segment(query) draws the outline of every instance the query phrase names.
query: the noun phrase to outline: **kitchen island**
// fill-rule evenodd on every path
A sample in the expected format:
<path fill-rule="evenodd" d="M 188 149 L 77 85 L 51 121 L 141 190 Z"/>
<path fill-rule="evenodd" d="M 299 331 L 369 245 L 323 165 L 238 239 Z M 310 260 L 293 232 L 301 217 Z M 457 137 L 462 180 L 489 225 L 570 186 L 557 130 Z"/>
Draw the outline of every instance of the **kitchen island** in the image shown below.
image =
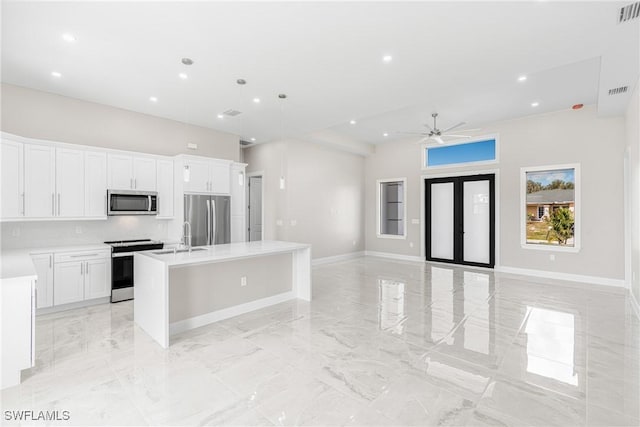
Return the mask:
<path fill-rule="evenodd" d="M 164 348 L 170 346 L 170 336 L 174 334 L 293 299 L 311 300 L 311 245 L 279 241 L 254 241 L 192 248 L 191 250 L 161 250 L 135 253 L 134 320 L 139 326 Z"/>

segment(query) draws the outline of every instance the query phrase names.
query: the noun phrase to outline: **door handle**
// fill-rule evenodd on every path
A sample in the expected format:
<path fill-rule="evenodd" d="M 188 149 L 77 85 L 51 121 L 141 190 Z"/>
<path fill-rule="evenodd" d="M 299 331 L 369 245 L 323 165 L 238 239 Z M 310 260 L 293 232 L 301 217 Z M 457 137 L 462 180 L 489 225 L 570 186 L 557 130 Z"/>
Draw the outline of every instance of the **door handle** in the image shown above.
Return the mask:
<path fill-rule="evenodd" d="M 212 236 L 211 241 L 212 239 L 212 244 L 215 245 L 216 243 L 217 226 L 216 221 L 217 220 L 216 215 L 216 205 L 215 200 L 211 199 L 211 213 L 212 219 L 211 217 L 212 227 Z"/>
<path fill-rule="evenodd" d="M 152 198 L 149 194 L 148 197 L 148 209 L 146 209 L 150 212 L 152 208 Z"/>
<path fill-rule="evenodd" d="M 206 225 L 207 241 L 207 245 L 211 245 L 211 210 L 210 201 L 208 198 L 206 201 L 207 214 Z"/>

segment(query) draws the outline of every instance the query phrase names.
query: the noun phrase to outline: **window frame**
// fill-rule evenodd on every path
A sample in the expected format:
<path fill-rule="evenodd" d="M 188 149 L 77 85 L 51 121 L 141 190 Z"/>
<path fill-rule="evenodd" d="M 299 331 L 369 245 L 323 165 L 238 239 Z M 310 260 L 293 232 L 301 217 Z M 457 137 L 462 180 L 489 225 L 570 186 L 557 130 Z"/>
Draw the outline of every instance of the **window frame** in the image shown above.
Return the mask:
<path fill-rule="evenodd" d="M 405 240 L 407 237 L 407 196 L 407 180 L 406 176 L 401 178 L 385 178 L 376 180 L 376 235 L 378 238 L 393 239 L 400 239 Z M 382 201 L 381 194 L 381 187 L 383 183 L 388 183 L 391 182 L 402 182 L 403 190 L 403 231 L 403 235 L 381 234 L 381 210 L 382 209 L 381 202 Z"/>
<path fill-rule="evenodd" d="M 567 164 L 559 164 L 538 166 L 522 167 L 520 169 L 520 244 L 523 249 L 543 251 L 577 253 L 581 250 L 581 192 L 580 163 L 571 163 Z M 526 176 L 527 172 L 537 172 L 546 171 L 561 170 L 563 169 L 574 169 L 574 219 L 575 223 L 574 228 L 574 245 L 571 247 L 547 244 L 539 244 L 527 243 L 526 238 L 527 210 L 526 201 L 526 184 L 527 180 Z"/>
<path fill-rule="evenodd" d="M 459 139 L 453 140 L 444 144 L 433 145 L 429 145 L 425 142 L 421 143 L 422 153 L 422 171 L 432 171 L 452 169 L 456 168 L 475 167 L 485 165 L 493 165 L 499 163 L 500 143 L 498 134 L 488 134 L 482 136 L 474 137 L 470 139 Z M 428 166 L 428 148 L 434 148 L 452 146 L 486 141 L 489 140 L 495 140 L 495 160 L 488 160 L 460 163 L 446 165 Z"/>

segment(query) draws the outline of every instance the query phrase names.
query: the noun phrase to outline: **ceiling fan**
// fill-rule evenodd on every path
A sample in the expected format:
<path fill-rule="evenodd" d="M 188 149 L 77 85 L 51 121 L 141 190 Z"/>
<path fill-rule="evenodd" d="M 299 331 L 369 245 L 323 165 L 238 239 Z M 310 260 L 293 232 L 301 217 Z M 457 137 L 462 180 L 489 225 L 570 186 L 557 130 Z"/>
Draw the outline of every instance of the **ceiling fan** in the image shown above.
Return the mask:
<path fill-rule="evenodd" d="M 434 113 L 431 115 L 433 118 L 433 127 L 427 124 L 423 125 L 430 131 L 426 132 L 398 132 L 403 134 L 420 135 L 424 137 L 418 142 L 422 142 L 428 140 L 432 140 L 440 144 L 444 144 L 444 139 L 442 139 L 446 137 L 457 138 L 471 138 L 471 136 L 467 135 L 450 134 L 449 132 L 462 126 L 466 124 L 465 122 L 461 122 L 455 125 L 443 130 L 437 128 L 437 122 L 438 113 Z M 480 129 L 468 129 L 464 132 L 474 131 Z"/>

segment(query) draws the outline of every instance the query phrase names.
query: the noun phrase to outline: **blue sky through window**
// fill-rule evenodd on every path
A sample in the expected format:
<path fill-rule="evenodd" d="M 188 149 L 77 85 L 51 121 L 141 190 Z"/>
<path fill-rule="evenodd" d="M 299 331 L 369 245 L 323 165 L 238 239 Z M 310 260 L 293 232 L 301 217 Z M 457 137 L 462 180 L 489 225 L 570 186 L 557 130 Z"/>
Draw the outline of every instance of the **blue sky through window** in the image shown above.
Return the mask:
<path fill-rule="evenodd" d="M 484 161 L 491 161 L 496 159 L 496 141 L 494 139 L 480 141 L 439 147 L 431 147 L 427 148 L 427 166 L 429 167 L 450 165 Z"/>

